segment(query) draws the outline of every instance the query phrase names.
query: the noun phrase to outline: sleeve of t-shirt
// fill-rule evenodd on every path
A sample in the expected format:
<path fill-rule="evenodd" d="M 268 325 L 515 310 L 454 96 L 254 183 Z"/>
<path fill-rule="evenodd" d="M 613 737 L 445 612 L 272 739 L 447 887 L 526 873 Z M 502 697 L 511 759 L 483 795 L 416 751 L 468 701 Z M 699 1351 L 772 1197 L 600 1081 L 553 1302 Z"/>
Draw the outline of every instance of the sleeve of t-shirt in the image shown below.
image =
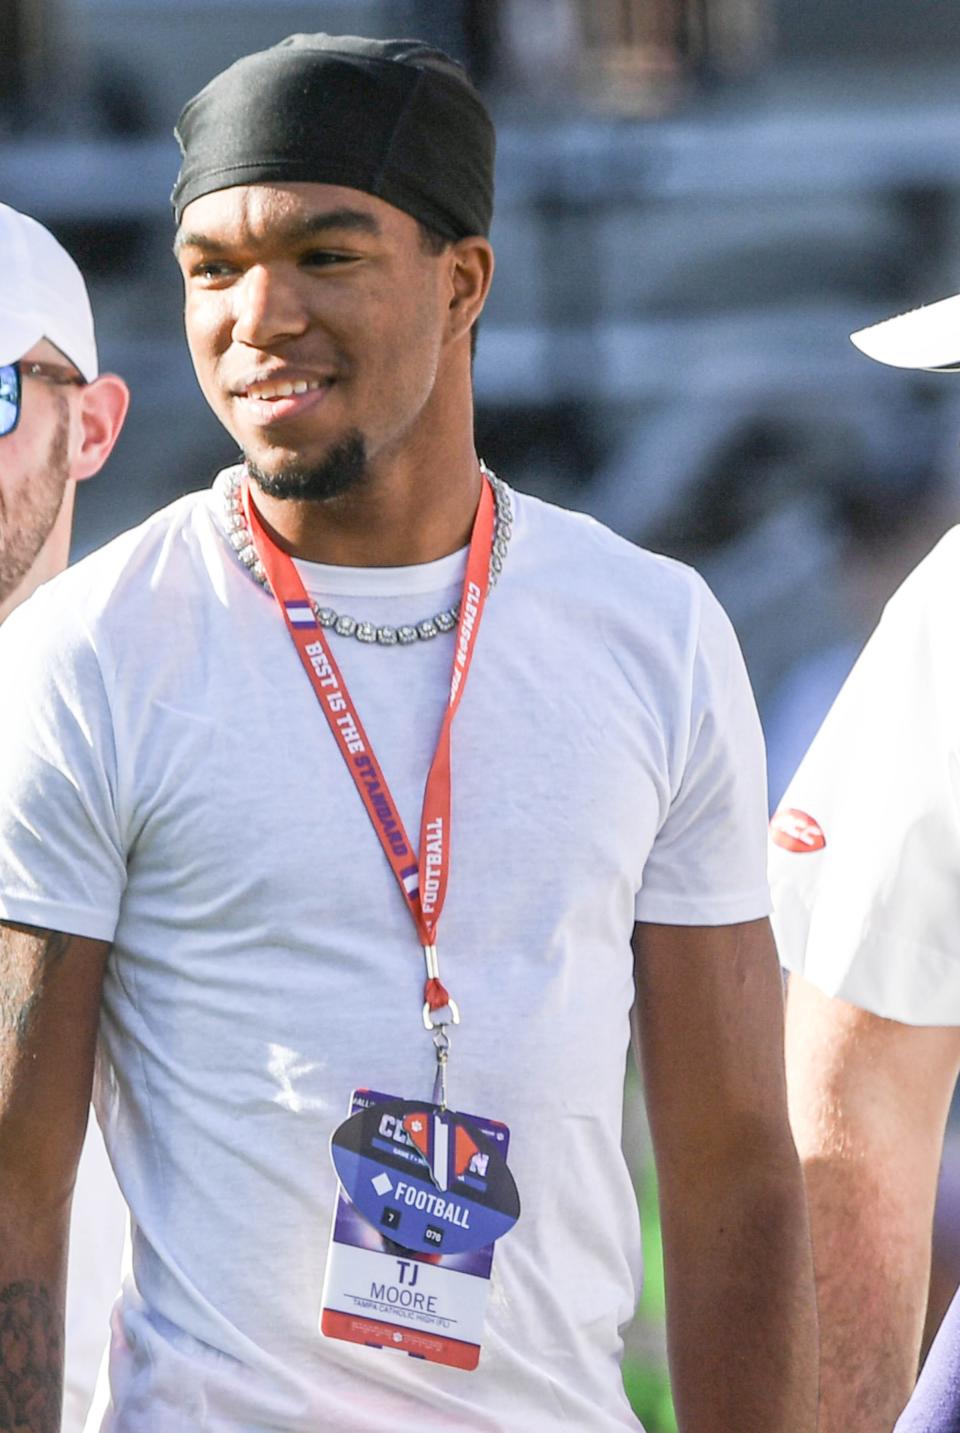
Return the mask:
<path fill-rule="evenodd" d="M 957 726 L 959 668 L 955 654 L 956 596 L 929 590 L 930 570 L 920 569 L 889 605 L 793 779 L 771 824 L 770 869 L 781 962 L 823 991 L 884 1017 L 918 1025 L 960 1023 L 960 823 L 960 731 Z M 955 564 L 956 546 L 933 561 L 932 573 L 946 555 Z"/>
<path fill-rule="evenodd" d="M 11 615 L 0 631 L 0 866 L 0 919 L 112 941 L 127 873 L 117 814 L 117 770 L 110 708 L 96 652 L 81 624 L 65 607 L 55 582 Z"/>
<path fill-rule="evenodd" d="M 766 876 L 767 805 L 764 744 L 756 707 L 740 648 L 728 617 L 703 582 L 695 578 L 697 605 L 692 653 L 684 685 L 684 709 L 677 720 L 684 735 L 672 782 L 672 799 L 644 868 L 642 887 L 636 899 L 635 916 L 638 921 L 685 925 L 723 925 L 760 918 L 770 911 L 770 899 Z"/>

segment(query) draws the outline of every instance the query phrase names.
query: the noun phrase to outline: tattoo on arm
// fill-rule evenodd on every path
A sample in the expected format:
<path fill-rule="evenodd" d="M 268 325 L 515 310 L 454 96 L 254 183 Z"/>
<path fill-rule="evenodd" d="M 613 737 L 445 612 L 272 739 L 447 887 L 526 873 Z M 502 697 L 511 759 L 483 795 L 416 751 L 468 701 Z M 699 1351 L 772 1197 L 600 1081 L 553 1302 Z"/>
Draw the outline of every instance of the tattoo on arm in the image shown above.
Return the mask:
<path fill-rule="evenodd" d="M 71 935 L 55 931 L 43 932 L 42 944 L 31 960 L 22 962 L 5 955 L 2 940 L 0 940 L 0 1036 L 12 1033 L 18 1045 L 25 1041 L 32 1025 L 33 1016 L 41 996 L 45 977 L 59 965 L 68 949 L 72 939 Z M 31 931 L 29 936 L 35 939 L 39 932 Z M 8 927 L 11 932 L 16 933 L 17 927 Z"/>
<path fill-rule="evenodd" d="M 61 1417 L 63 1362 L 63 1341 L 61 1321 L 46 1287 L 30 1281 L 18 1281 L 0 1288 L 0 1431 L 8 1433 L 58 1433 Z"/>

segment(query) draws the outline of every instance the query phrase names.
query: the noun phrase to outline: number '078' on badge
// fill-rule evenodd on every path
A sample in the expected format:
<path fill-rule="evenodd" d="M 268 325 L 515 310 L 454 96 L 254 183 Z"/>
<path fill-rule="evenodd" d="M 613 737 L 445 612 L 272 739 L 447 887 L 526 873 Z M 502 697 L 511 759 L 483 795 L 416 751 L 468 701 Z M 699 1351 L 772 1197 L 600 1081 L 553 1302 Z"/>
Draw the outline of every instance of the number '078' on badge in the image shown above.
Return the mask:
<path fill-rule="evenodd" d="M 333 1158 L 341 1179 L 325 1272 L 320 1329 L 325 1336 L 377 1348 L 390 1348 L 425 1360 L 468 1370 L 478 1366 L 494 1251 L 493 1239 L 465 1248 L 469 1231 L 497 1225 L 501 1200 L 491 1165 L 503 1168 L 510 1134 L 502 1122 L 463 1115 L 473 1139 L 467 1164 L 451 1180 L 449 1188 L 437 1188 L 412 1116 L 413 1103 L 365 1089 L 353 1092 L 350 1118 L 364 1112 L 363 1120 L 354 1122 L 354 1135 L 337 1145 L 342 1133 L 350 1129 L 350 1119 L 334 1136 Z M 509 1229 L 519 1213 L 519 1203 L 504 1224 Z"/>

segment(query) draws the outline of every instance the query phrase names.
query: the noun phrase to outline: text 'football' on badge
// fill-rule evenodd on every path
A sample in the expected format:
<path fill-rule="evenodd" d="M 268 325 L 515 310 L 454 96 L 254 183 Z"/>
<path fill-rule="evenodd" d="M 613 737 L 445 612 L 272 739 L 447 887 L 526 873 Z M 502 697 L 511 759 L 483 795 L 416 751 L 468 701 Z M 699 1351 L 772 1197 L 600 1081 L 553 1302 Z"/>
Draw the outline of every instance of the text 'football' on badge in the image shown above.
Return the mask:
<path fill-rule="evenodd" d="M 390 1240 L 408 1250 L 426 1254 L 461 1254 L 494 1242 L 513 1227 L 521 1211 L 516 1184 L 497 1145 L 497 1129 L 482 1131 L 470 1118 L 430 1103 L 393 1100 L 359 1110 L 342 1123 L 332 1136 L 331 1153 L 344 1192 L 364 1218 Z"/>

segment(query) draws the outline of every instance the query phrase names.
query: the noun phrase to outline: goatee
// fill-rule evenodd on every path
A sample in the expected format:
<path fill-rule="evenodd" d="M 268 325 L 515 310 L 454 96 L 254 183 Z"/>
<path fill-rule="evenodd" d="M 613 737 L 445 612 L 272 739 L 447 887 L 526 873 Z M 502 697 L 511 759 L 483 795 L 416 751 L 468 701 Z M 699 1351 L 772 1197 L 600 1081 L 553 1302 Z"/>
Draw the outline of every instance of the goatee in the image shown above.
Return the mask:
<path fill-rule="evenodd" d="M 289 464 L 272 473 L 265 473 L 252 459 L 246 458 L 247 471 L 264 494 L 278 499 L 323 502 L 340 496 L 358 487 L 366 475 L 367 459 L 365 440 L 360 432 L 353 432 L 327 453 L 321 461 L 311 465 L 296 463 Z"/>

